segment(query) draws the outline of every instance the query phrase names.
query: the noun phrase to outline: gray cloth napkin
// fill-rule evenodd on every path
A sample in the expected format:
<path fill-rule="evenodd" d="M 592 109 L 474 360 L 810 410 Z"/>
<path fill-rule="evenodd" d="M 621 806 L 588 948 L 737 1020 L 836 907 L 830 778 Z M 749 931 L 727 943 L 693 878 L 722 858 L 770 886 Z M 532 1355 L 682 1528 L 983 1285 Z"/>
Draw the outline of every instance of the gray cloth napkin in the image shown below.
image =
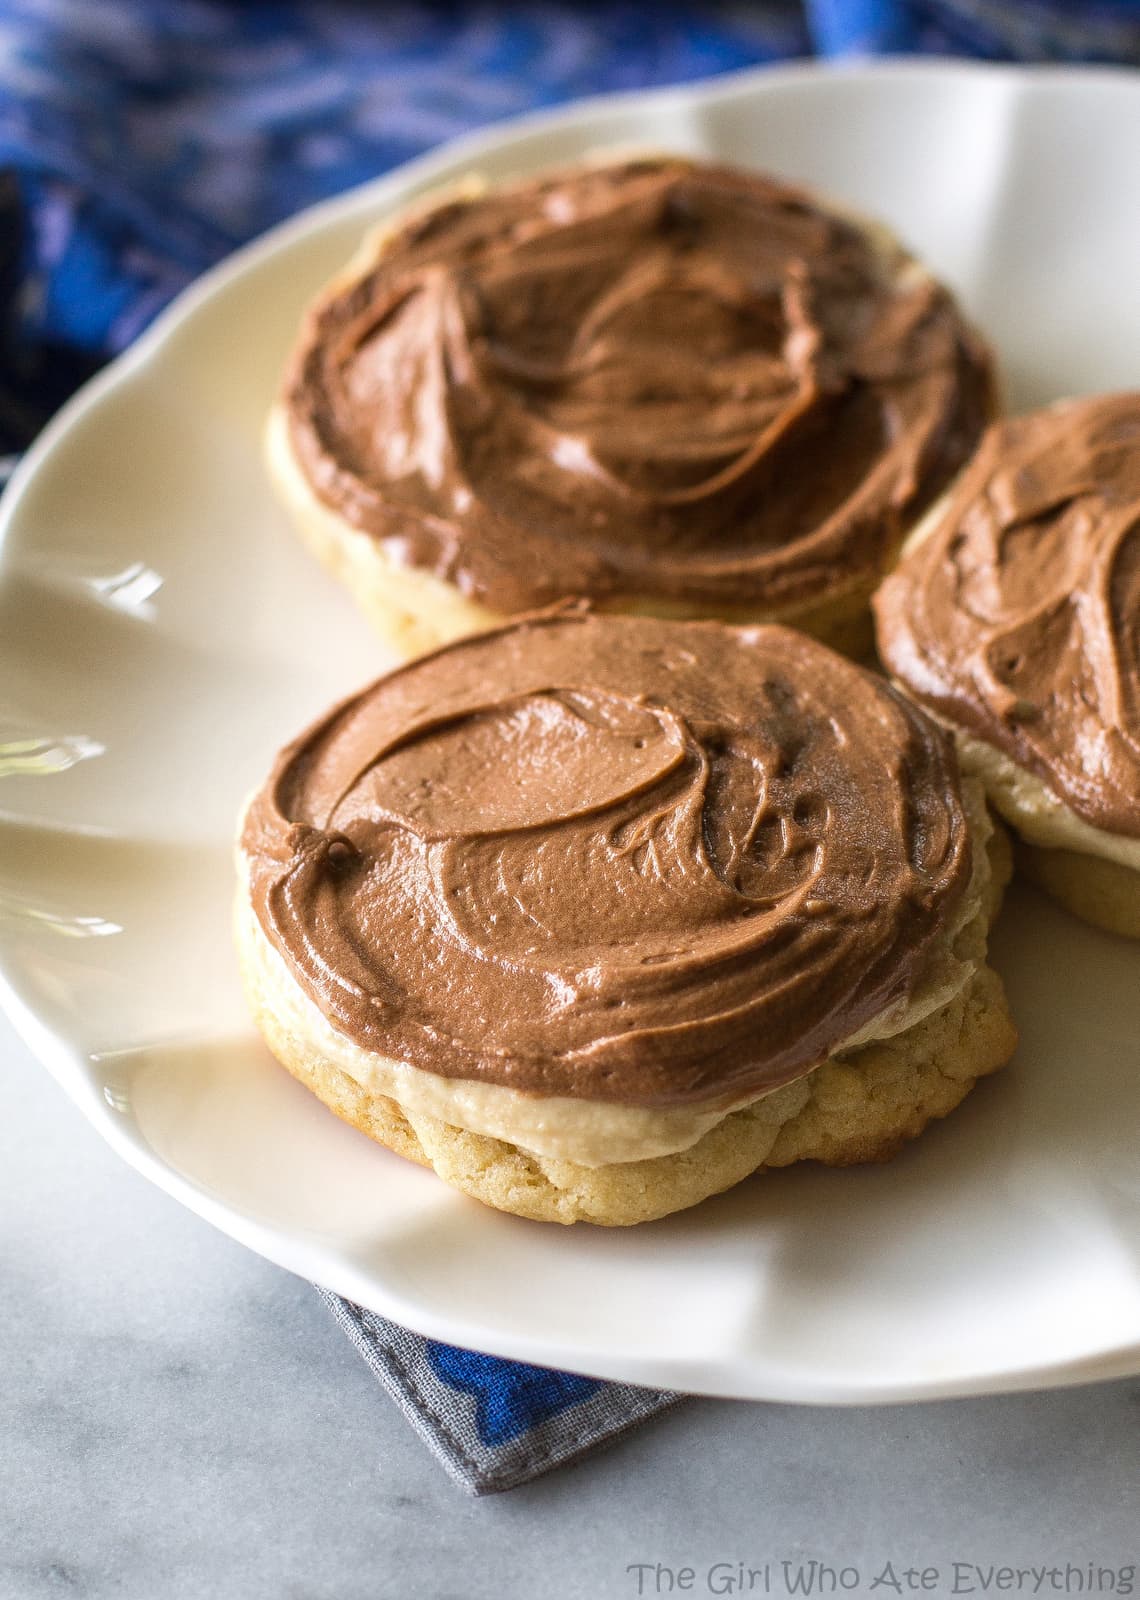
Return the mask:
<path fill-rule="evenodd" d="M 638 1423 L 678 1403 L 683 1395 L 592 1379 L 459 1349 L 415 1334 L 318 1286 L 318 1293 L 380 1382 L 449 1474 L 467 1492 L 478 1496 L 517 1487 L 614 1439 Z"/>

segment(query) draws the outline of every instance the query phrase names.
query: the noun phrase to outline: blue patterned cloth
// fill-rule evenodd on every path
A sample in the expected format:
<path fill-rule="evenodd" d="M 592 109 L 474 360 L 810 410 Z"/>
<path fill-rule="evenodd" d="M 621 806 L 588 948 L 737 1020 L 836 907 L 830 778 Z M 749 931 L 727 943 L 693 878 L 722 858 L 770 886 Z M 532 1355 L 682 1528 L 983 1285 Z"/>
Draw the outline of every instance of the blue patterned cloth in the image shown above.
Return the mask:
<path fill-rule="evenodd" d="M 697 4 L 658 0 L 650 12 L 633 0 L 586 4 L 555 0 L 522 6 L 491 0 L 391 6 L 354 0 L 0 0 L 0 454 L 22 447 L 71 388 L 106 358 L 124 348 L 170 298 L 206 266 L 282 217 L 485 122 L 589 93 L 676 82 L 788 56 L 929 50 L 1006 59 L 1140 60 L 1140 0 L 769 0 Z"/>
<path fill-rule="evenodd" d="M 282 217 L 488 121 L 588 94 L 669 83 L 792 56 L 924 51 L 1004 59 L 1140 62 L 1140 0 L 764 0 L 759 3 L 591 3 L 550 0 L 524 6 L 487 0 L 393 6 L 362 0 L 0 0 L 0 468 L 25 446 L 72 388 L 133 339 L 167 301 L 206 266 Z M 674 1402 L 678 1397 L 507 1362 L 425 1340 L 326 1293 L 326 1300 L 373 1370 L 456 1479 L 475 1494 L 509 1487 L 568 1460 Z"/>
<path fill-rule="evenodd" d="M 676 1404 L 683 1397 L 669 1392 L 607 1382 L 496 1358 L 426 1339 L 322 1289 L 320 1295 L 382 1385 L 451 1476 L 467 1492 L 478 1495 L 510 1489 L 556 1467 L 566 1465 L 604 1442 L 610 1442 L 642 1421 Z"/>

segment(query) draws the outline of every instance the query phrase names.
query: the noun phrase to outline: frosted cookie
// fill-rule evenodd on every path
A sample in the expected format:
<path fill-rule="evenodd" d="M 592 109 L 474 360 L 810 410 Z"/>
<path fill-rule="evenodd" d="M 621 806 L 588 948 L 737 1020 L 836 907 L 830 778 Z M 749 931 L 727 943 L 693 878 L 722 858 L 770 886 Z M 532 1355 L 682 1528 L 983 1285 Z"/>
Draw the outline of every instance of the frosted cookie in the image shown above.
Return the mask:
<path fill-rule="evenodd" d="M 879 655 L 907 692 L 955 729 L 963 767 L 983 779 L 993 804 L 1018 832 L 1020 866 L 1071 911 L 1107 929 L 1140 938 L 1140 394 L 1070 400 L 993 427 L 960 480 L 916 535 L 897 572 L 884 583 L 875 601 Z"/>
<path fill-rule="evenodd" d="M 995 408 L 991 355 L 943 287 L 884 231 L 772 178 L 669 156 L 580 166 L 496 189 L 473 183 L 390 220 L 310 309 L 266 433 L 270 474 L 305 541 L 347 583 L 383 635 L 406 655 L 572 596 L 610 612 L 791 622 L 853 653 L 870 648 L 869 596 L 917 518 L 968 457 Z"/>
<path fill-rule="evenodd" d="M 1007 1059 L 1015 1041 L 999 979 L 985 964 L 986 934 L 1006 873 L 978 785 L 960 787 L 951 740 L 894 689 L 810 639 L 782 628 L 611 618 L 563 610 L 470 638 L 396 671 L 337 708 L 285 750 L 244 816 L 239 845 L 238 940 L 246 990 L 258 1025 L 278 1059 L 340 1116 L 487 1204 L 541 1220 L 631 1224 L 687 1207 L 762 1168 L 809 1158 L 835 1164 L 884 1159 Z"/>

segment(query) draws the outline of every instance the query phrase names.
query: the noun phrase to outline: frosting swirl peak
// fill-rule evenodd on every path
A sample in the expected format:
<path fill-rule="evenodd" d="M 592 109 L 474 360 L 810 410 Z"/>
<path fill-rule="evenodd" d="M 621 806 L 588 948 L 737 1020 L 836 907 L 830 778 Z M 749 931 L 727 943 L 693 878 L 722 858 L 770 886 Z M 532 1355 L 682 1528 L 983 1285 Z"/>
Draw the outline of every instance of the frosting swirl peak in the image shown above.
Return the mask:
<path fill-rule="evenodd" d="M 579 168 L 441 203 L 396 227 L 380 244 L 371 265 L 328 295 L 308 320 L 285 391 L 291 442 L 297 460 L 318 497 L 402 562 L 438 574 L 493 610 L 510 614 L 579 594 L 600 602 L 647 598 L 699 607 L 799 608 L 872 580 L 885 568 L 911 522 L 968 455 L 994 408 L 989 358 L 944 289 L 893 243 L 771 178 L 669 157 Z"/>
<path fill-rule="evenodd" d="M 891 687 L 802 635 L 780 628 L 616 618 L 563 609 L 457 643 L 386 676 L 335 710 L 287 749 L 248 812 L 242 836 L 257 919 L 304 989 L 336 1026 L 365 1048 L 438 1074 L 542 1093 L 654 1106 L 741 1099 L 801 1075 L 915 986 L 969 881 L 970 847 L 950 740 Z"/>

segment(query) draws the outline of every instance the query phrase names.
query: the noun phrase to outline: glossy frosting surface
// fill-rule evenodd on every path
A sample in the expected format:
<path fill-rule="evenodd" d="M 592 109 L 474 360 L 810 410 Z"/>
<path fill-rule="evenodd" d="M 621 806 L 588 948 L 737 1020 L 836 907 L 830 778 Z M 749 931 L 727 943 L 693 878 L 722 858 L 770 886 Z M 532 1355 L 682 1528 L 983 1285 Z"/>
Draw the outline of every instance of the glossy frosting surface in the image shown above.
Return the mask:
<path fill-rule="evenodd" d="M 1140 394 L 1126 394 L 1068 402 L 993 426 L 932 529 L 905 558 L 875 599 L 880 652 L 893 674 L 927 704 L 1033 772 L 1085 822 L 1108 832 L 1140 838 Z"/>
<path fill-rule="evenodd" d="M 600 601 L 647 597 L 693 606 L 786 608 L 824 600 L 884 571 L 908 526 L 966 458 L 994 409 L 990 360 L 947 292 L 896 247 L 788 185 L 739 170 L 664 158 L 574 169 L 440 205 L 396 227 L 368 270 L 328 296 L 308 321 L 285 390 L 293 452 L 317 496 L 405 563 L 437 573 L 492 609 L 512 613 L 578 594 Z"/>
<path fill-rule="evenodd" d="M 950 919 L 970 880 L 970 846 L 950 739 L 890 686 L 802 635 L 780 628 L 608 618 L 573 609 L 532 618 L 451 646 L 380 679 L 288 746 L 248 813 L 242 834 L 256 916 L 297 980 L 335 1025 L 364 1047 L 435 1073 L 543 1093 L 648 1105 L 738 1100 L 801 1075 L 919 982 L 930 950 Z"/>

